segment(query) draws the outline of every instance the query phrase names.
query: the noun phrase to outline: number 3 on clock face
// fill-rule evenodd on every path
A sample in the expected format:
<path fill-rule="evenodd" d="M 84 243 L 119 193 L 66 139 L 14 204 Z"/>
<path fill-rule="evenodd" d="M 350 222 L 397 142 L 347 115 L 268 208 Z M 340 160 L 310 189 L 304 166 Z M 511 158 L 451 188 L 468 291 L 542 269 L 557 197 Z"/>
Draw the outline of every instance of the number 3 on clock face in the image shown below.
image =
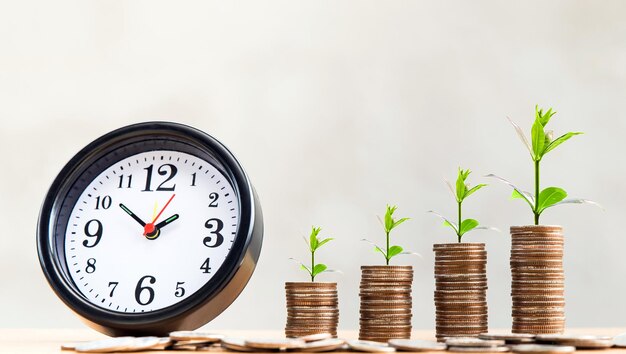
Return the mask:
<path fill-rule="evenodd" d="M 239 220 L 238 200 L 228 178 L 209 162 L 188 153 L 168 150 L 157 150 L 134 154 L 112 165 L 96 175 L 77 197 L 69 216 L 65 236 L 64 251 L 69 274 L 76 287 L 91 303 L 111 311 L 128 313 L 153 311 L 170 306 L 193 294 L 208 282 L 224 262 L 234 242 Z"/>

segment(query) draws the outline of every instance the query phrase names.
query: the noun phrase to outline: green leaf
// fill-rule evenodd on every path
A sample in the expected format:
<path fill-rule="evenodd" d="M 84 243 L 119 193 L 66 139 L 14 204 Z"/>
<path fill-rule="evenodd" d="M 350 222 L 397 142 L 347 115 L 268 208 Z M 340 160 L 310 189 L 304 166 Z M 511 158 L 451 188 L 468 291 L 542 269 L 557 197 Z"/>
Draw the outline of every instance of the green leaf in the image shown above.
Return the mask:
<path fill-rule="evenodd" d="M 457 230 L 456 224 L 452 224 L 452 223 L 448 221 L 444 221 L 443 224 L 444 226 L 448 226 L 452 228 L 455 232 L 456 233 L 458 233 Z"/>
<path fill-rule="evenodd" d="M 391 206 L 387 205 L 387 208 L 385 216 L 385 230 L 386 232 L 390 232 L 393 226 L 393 214 L 397 208 L 396 206 Z"/>
<path fill-rule="evenodd" d="M 327 266 L 324 264 L 316 264 L 313 269 L 312 276 L 315 276 L 323 272 L 327 269 Z"/>
<path fill-rule="evenodd" d="M 437 213 L 437 212 L 431 210 L 427 212 L 434 214 L 443 220 L 444 220 L 444 225 L 449 226 L 454 229 L 455 233 L 458 233 L 458 226 L 453 222 L 449 220 L 445 217 L 442 215 Z"/>
<path fill-rule="evenodd" d="M 567 195 L 566 191 L 560 188 L 556 187 L 548 187 L 540 192 L 539 197 L 538 209 L 539 213 L 540 213 L 547 208 L 565 199 Z"/>
<path fill-rule="evenodd" d="M 322 228 L 318 227 L 317 228 L 313 226 L 312 229 L 309 242 L 310 246 L 312 252 L 316 250 L 318 248 L 318 244 L 319 242 L 317 238 L 318 235 Z"/>
<path fill-rule="evenodd" d="M 534 123 L 531 130 L 531 134 L 533 151 L 536 162 L 542 159 L 543 153 L 545 145 L 545 135 L 544 128 L 540 121 L 541 120 L 536 119 Z"/>
<path fill-rule="evenodd" d="M 518 190 L 514 189 L 511 196 L 511 199 L 525 199 L 525 196 L 521 194 Z"/>
<path fill-rule="evenodd" d="M 387 258 L 387 254 L 386 253 L 383 249 L 378 246 L 375 246 L 374 250 L 381 253 L 386 258 Z"/>
<path fill-rule="evenodd" d="M 537 104 L 535 108 L 536 114 L 535 119 L 539 121 L 542 125 L 544 127 L 547 125 L 551 118 L 557 112 L 553 112 L 551 107 L 547 112 L 543 113 L 543 110 L 538 108 Z"/>
<path fill-rule="evenodd" d="M 507 184 L 511 187 L 512 187 L 515 193 L 512 196 L 513 199 L 519 197 L 526 201 L 530 207 L 534 212 L 534 198 L 527 192 L 522 191 L 521 189 L 517 187 L 507 180 L 493 174 L 489 174 L 484 177 L 490 177 L 495 178 Z"/>
<path fill-rule="evenodd" d="M 311 273 L 310 269 L 306 266 L 302 264 L 301 265 L 301 269 L 304 270 L 305 270 L 309 273 Z"/>
<path fill-rule="evenodd" d="M 392 229 L 393 229 L 400 225 L 402 223 L 410 219 L 411 218 L 402 218 L 398 220 L 393 222 Z"/>
<path fill-rule="evenodd" d="M 479 225 L 479 222 L 477 220 L 473 219 L 466 219 L 462 221 L 460 228 L 460 234 L 462 235 L 471 230 L 475 228 Z"/>
<path fill-rule="evenodd" d="M 317 247 L 317 238 L 312 234 L 311 234 L 309 239 L 309 243 L 311 251 L 315 251 Z"/>
<path fill-rule="evenodd" d="M 332 241 L 334 239 L 332 238 L 327 238 L 323 240 L 318 242 L 317 249 L 318 249 L 322 246 L 328 242 Z"/>
<path fill-rule="evenodd" d="M 399 246 L 395 245 L 389 248 L 389 252 L 388 257 L 390 259 L 395 256 L 403 252 L 403 248 Z"/>
<path fill-rule="evenodd" d="M 572 137 L 577 135 L 584 134 L 581 132 L 569 132 L 552 141 L 549 145 L 546 146 L 544 151 L 543 154 L 544 155 L 551 151 L 558 146 Z"/>
<path fill-rule="evenodd" d="M 465 184 L 465 180 L 469 174 L 470 172 L 469 170 L 465 171 L 460 168 L 459 167 L 456 183 L 456 194 L 457 202 L 458 202 L 462 201 L 465 194 L 467 190 L 467 186 Z"/>
<path fill-rule="evenodd" d="M 468 197 L 475 192 L 480 189 L 488 185 L 486 184 L 479 184 L 475 186 L 467 191 L 464 197 L 464 199 Z"/>

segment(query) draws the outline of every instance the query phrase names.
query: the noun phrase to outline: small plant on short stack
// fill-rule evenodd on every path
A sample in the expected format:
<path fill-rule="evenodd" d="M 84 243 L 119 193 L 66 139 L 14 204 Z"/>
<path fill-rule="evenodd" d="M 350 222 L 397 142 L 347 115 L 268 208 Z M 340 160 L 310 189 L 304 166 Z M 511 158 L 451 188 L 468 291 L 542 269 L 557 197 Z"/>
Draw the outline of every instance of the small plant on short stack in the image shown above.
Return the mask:
<path fill-rule="evenodd" d="M 469 169 L 465 170 L 459 168 L 456 183 L 456 189 L 453 188 L 451 184 L 447 181 L 446 182 L 457 203 L 457 222 L 454 222 L 439 214 L 433 211 L 428 211 L 438 216 L 444 220 L 444 225 L 452 228 L 456 234 L 458 243 L 462 243 L 462 237 L 469 231 L 481 229 L 496 229 L 484 226 L 479 226 L 479 222 L 477 220 L 469 218 L 464 220 L 462 218 L 462 204 L 465 199 L 480 189 L 488 185 L 485 184 L 479 184 L 470 188 L 466 181 L 471 172 Z"/>
<path fill-rule="evenodd" d="M 513 188 L 512 199 L 523 199 L 530 207 L 534 215 L 534 224 L 539 226 L 539 220 L 542 213 L 547 209 L 554 206 L 564 204 L 580 204 L 585 203 L 598 205 L 597 203 L 584 199 L 566 199 L 567 193 L 564 189 L 557 187 L 550 187 L 540 190 L 540 163 L 545 155 L 572 137 L 584 133 L 580 132 L 569 132 L 554 139 L 552 131 L 546 131 L 545 127 L 556 113 L 551 108 L 545 111 L 537 106 L 535 108 L 535 119 L 531 131 L 531 137 L 532 145 L 528 140 L 519 126 L 509 119 L 510 122 L 514 127 L 519 137 L 527 148 L 534 163 L 534 194 L 522 190 L 506 180 L 493 174 L 487 176 L 496 178 L 512 187 Z"/>
<path fill-rule="evenodd" d="M 298 262 L 303 270 L 306 270 L 309 274 L 311 278 L 311 282 L 315 282 L 315 277 L 321 273 L 328 271 L 327 265 L 321 263 L 315 264 L 315 252 L 321 247 L 327 243 L 333 240 L 333 238 L 320 239 L 318 235 L 321 231 L 321 228 L 313 226 L 308 241 L 305 237 L 304 240 L 308 247 L 311 254 L 311 262 L 310 267 L 300 262 Z"/>
<path fill-rule="evenodd" d="M 412 254 L 416 255 L 418 254 L 408 251 L 404 251 L 403 247 L 396 245 L 391 245 L 390 236 L 391 231 L 404 222 L 411 218 L 401 218 L 397 220 L 393 217 L 394 212 L 397 210 L 397 206 L 392 206 L 386 205 L 386 212 L 384 217 L 384 221 L 379 218 L 384 230 L 386 238 L 386 244 L 385 248 L 383 248 L 370 241 L 366 239 L 361 239 L 375 246 L 375 251 L 376 251 L 381 253 L 385 258 L 386 265 L 389 265 L 391 259 L 397 255 L 406 254 Z"/>

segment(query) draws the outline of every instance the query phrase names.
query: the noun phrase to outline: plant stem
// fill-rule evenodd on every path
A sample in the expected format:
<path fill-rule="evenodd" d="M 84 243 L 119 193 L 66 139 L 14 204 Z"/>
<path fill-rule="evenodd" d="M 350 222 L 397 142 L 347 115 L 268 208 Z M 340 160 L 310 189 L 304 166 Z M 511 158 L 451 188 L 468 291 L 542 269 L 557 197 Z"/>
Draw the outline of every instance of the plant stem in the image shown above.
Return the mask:
<path fill-rule="evenodd" d="M 314 282 L 315 275 L 314 274 L 315 259 L 314 255 L 315 251 L 312 251 L 311 254 L 311 282 Z"/>
<path fill-rule="evenodd" d="M 386 235 L 386 256 L 385 254 L 386 261 L 386 265 L 389 265 L 390 258 L 389 257 L 390 242 L 389 239 L 389 233 L 387 230 Z"/>
<path fill-rule="evenodd" d="M 458 243 L 461 243 L 461 238 L 462 238 L 460 230 L 462 221 L 462 201 L 459 201 L 458 204 L 458 224 L 457 231 Z"/>
<path fill-rule="evenodd" d="M 539 210 L 539 205 L 540 183 L 540 160 L 536 160 L 534 164 L 535 170 L 535 206 L 533 211 L 534 215 L 534 219 L 535 225 L 539 225 L 539 219 L 540 215 Z"/>

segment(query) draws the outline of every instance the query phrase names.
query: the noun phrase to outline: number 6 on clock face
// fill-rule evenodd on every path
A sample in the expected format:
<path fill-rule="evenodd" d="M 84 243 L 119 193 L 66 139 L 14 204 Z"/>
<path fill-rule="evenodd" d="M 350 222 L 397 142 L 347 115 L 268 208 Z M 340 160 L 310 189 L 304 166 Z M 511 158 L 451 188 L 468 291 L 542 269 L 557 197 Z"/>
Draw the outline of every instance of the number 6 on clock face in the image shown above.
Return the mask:
<path fill-rule="evenodd" d="M 130 334 L 151 330 L 157 333 L 178 329 L 185 317 L 193 317 L 193 323 L 203 324 L 227 307 L 240 291 L 251 274 L 259 252 L 262 233 L 260 207 L 246 176 L 230 153 L 212 138 L 191 128 L 170 123 L 145 123 L 121 129 L 101 138 L 76 156 L 61 173 L 51 188 L 40 217 L 38 245 L 43 269 L 58 295 L 90 323 L 102 323 L 105 333 Z M 221 291 L 228 293 L 227 298 L 216 296 Z M 251 262 L 252 266 L 243 267 L 244 262 Z"/>

